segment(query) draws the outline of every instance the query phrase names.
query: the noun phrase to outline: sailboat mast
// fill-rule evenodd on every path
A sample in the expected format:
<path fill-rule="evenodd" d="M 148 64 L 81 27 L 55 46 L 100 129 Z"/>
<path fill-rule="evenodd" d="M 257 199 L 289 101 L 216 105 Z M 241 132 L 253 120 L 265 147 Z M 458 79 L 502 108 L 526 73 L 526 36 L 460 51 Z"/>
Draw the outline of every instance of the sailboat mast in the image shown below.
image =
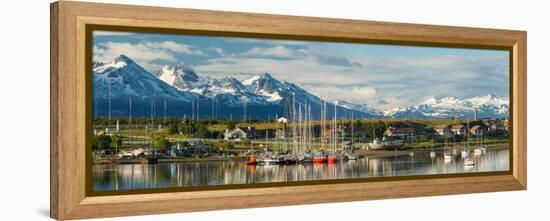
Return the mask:
<path fill-rule="evenodd" d="M 167 118 L 167 103 L 166 96 L 164 96 L 164 123 L 166 126 Z"/>
<path fill-rule="evenodd" d="M 108 125 L 110 128 L 111 118 L 111 99 L 112 93 L 111 84 L 111 80 L 109 77 L 109 85 L 108 83 L 109 89 L 108 106 Z"/>
<path fill-rule="evenodd" d="M 128 132 L 128 136 L 131 142 L 131 135 L 130 133 L 131 129 L 130 131 L 132 120 L 132 96 L 129 96 L 129 119 L 128 130 L 129 128 Z"/>
<path fill-rule="evenodd" d="M 351 143 L 351 149 L 353 149 L 354 141 L 354 116 L 352 111 L 351 114 L 351 140 L 350 145 Z"/>
<path fill-rule="evenodd" d="M 150 109 L 151 107 L 150 114 L 150 126 L 154 125 L 153 124 L 153 113 L 154 115 L 153 108 L 153 101 L 154 103 L 153 99 L 154 100 L 151 96 L 151 100 Z"/>
<path fill-rule="evenodd" d="M 293 142 L 293 152 L 295 153 L 297 149 L 297 133 L 296 128 L 297 130 L 296 119 L 296 113 L 295 100 L 295 96 L 293 93 L 292 108 L 292 124 Z"/>
<path fill-rule="evenodd" d="M 129 124 L 133 123 L 132 122 L 132 96 L 130 96 L 129 99 Z"/>
<path fill-rule="evenodd" d="M 326 135 L 326 102 L 323 98 L 322 117 L 322 145 L 323 147 L 326 143 L 325 137 Z"/>
<path fill-rule="evenodd" d="M 302 116 L 302 108 L 301 104 L 298 104 L 298 118 L 299 126 L 298 124 L 299 138 L 299 149 L 301 149 L 303 145 L 303 136 L 302 123 L 303 125 Z"/>
<path fill-rule="evenodd" d="M 338 106 L 334 105 L 334 118 L 333 122 L 334 126 L 334 151 L 336 150 L 338 137 L 337 132 L 337 107 Z"/>
<path fill-rule="evenodd" d="M 153 127 L 154 125 L 154 119 L 156 116 L 156 89 L 154 89 L 153 100 Z"/>

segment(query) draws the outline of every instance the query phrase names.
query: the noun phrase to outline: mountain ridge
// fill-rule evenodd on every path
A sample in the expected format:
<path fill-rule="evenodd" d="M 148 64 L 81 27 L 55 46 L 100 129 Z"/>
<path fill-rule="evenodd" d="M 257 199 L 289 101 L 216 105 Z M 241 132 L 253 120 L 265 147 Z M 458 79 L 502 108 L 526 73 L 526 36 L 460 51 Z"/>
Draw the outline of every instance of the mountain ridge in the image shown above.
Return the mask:
<path fill-rule="evenodd" d="M 266 119 L 270 116 L 285 115 L 289 113 L 289 105 L 294 102 L 299 106 L 312 106 L 312 112 L 319 112 L 323 102 L 336 106 L 339 118 L 359 117 L 380 118 L 466 118 L 473 114 L 474 106 L 478 109 L 478 116 L 496 118 L 507 117 L 508 111 L 508 101 L 494 94 L 490 94 L 483 96 L 461 99 L 454 97 L 430 97 L 416 105 L 385 110 L 378 110 L 366 104 L 356 104 L 345 100 L 325 101 L 297 85 L 290 82 L 278 80 L 268 73 L 264 73 L 242 80 L 231 77 L 215 78 L 207 76 L 202 76 L 189 65 L 183 62 L 173 65 L 165 65 L 153 75 L 130 58 L 124 55 L 120 55 L 108 63 L 93 62 L 94 101 L 98 101 L 98 107 L 105 108 L 105 101 L 110 97 L 114 103 L 115 115 L 120 115 L 129 111 L 127 106 L 129 97 L 133 97 L 136 107 L 143 109 L 138 115 L 147 115 L 145 109 L 150 109 L 148 115 L 158 115 L 155 107 L 163 107 L 165 98 L 171 109 L 179 108 L 177 111 L 172 111 L 170 115 L 177 116 L 187 116 L 197 110 L 190 109 L 196 102 L 199 106 L 210 106 L 210 109 L 224 109 L 223 113 L 218 114 L 219 117 L 244 117 L 244 108 L 249 108 L 249 116 Z M 104 110 L 100 115 L 105 116 Z"/>

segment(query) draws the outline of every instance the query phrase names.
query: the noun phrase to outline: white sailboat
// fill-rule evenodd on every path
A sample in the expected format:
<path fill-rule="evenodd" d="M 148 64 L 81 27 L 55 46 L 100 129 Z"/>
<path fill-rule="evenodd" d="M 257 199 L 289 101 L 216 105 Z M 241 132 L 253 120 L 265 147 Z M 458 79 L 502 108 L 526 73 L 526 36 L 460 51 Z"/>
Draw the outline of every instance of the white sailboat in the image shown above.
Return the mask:
<path fill-rule="evenodd" d="M 476 164 L 475 163 L 468 155 L 466 151 L 466 156 L 464 156 L 464 152 L 467 150 L 469 150 L 469 134 L 470 130 L 469 123 L 469 118 L 467 121 L 467 141 L 466 148 L 463 152 L 463 155 L 462 155 L 464 159 L 464 166 L 466 167 L 470 167 Z"/>
<path fill-rule="evenodd" d="M 430 153 L 430 157 L 433 158 L 437 157 L 436 156 L 436 153 L 433 148 L 434 148 L 434 141 L 432 138 L 431 146 L 432 144 L 432 149 Z"/>

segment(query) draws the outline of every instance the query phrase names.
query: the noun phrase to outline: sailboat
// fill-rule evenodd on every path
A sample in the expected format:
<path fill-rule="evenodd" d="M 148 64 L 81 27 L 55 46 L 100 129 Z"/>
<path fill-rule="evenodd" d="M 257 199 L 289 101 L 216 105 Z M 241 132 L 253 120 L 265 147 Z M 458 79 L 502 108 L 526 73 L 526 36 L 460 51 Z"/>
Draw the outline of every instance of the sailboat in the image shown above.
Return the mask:
<path fill-rule="evenodd" d="M 444 154 L 444 160 L 447 161 L 451 161 L 452 159 L 452 155 L 450 153 L 446 152 Z"/>
<path fill-rule="evenodd" d="M 433 148 L 434 146 L 434 141 L 432 138 L 432 149 L 430 153 L 430 157 L 432 158 L 436 157 L 436 153 Z"/>
<path fill-rule="evenodd" d="M 336 152 L 338 139 L 337 136 L 337 107 L 338 106 L 334 105 L 334 117 L 331 123 L 332 145 L 332 153 L 330 154 L 329 155 L 327 159 L 327 163 L 334 163 L 337 161 Z"/>
<path fill-rule="evenodd" d="M 318 152 L 314 154 L 312 161 L 314 163 L 326 163 L 328 159 L 328 156 L 326 155 L 323 147 L 327 144 L 326 139 L 327 132 L 326 131 L 326 117 L 327 113 L 326 108 L 326 102 L 323 98 L 323 102 L 321 110 L 321 148 Z"/>
<path fill-rule="evenodd" d="M 446 134 L 445 136 L 445 142 L 444 155 L 444 159 L 445 163 L 450 163 L 452 160 L 453 156 L 456 156 L 456 152 L 455 154 L 456 149 L 453 149 L 452 155 L 447 149 L 448 145 L 448 140 Z"/>
<path fill-rule="evenodd" d="M 465 167 L 469 167 L 475 165 L 474 161 L 466 154 L 466 156 L 462 155 L 464 160 L 464 165 Z M 469 150 L 469 120 L 468 118 L 467 125 L 467 141 L 466 150 L 464 150 L 463 153 L 466 151 L 467 150 Z"/>
<path fill-rule="evenodd" d="M 476 155 L 480 155 L 486 151 L 486 148 L 484 144 L 483 143 L 483 134 L 482 132 L 479 138 L 480 141 L 477 147 L 474 151 L 475 156 Z"/>

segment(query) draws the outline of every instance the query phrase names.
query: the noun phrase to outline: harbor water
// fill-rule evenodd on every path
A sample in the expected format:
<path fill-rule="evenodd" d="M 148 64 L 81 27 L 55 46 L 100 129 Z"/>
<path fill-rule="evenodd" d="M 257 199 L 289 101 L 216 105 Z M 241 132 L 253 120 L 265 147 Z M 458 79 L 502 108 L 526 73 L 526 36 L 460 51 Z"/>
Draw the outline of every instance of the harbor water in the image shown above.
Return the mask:
<path fill-rule="evenodd" d="M 351 161 L 342 161 L 332 164 L 311 164 L 275 165 L 247 165 L 242 162 L 232 161 L 205 161 L 151 164 L 103 164 L 93 165 L 92 171 L 93 179 L 93 191 L 129 190 L 161 188 L 222 185 L 231 184 L 251 184 L 277 182 L 286 182 L 341 179 L 370 178 L 378 177 L 424 175 L 509 171 L 509 148 L 502 148 L 492 148 L 483 153 L 477 155 L 470 151 L 470 157 L 476 164 L 472 166 L 465 166 L 459 150 L 458 155 L 449 160 L 444 159 L 444 150 L 436 150 L 436 155 L 432 157 L 429 151 L 416 151 L 412 157 L 408 155 L 381 157 L 366 157 Z"/>

